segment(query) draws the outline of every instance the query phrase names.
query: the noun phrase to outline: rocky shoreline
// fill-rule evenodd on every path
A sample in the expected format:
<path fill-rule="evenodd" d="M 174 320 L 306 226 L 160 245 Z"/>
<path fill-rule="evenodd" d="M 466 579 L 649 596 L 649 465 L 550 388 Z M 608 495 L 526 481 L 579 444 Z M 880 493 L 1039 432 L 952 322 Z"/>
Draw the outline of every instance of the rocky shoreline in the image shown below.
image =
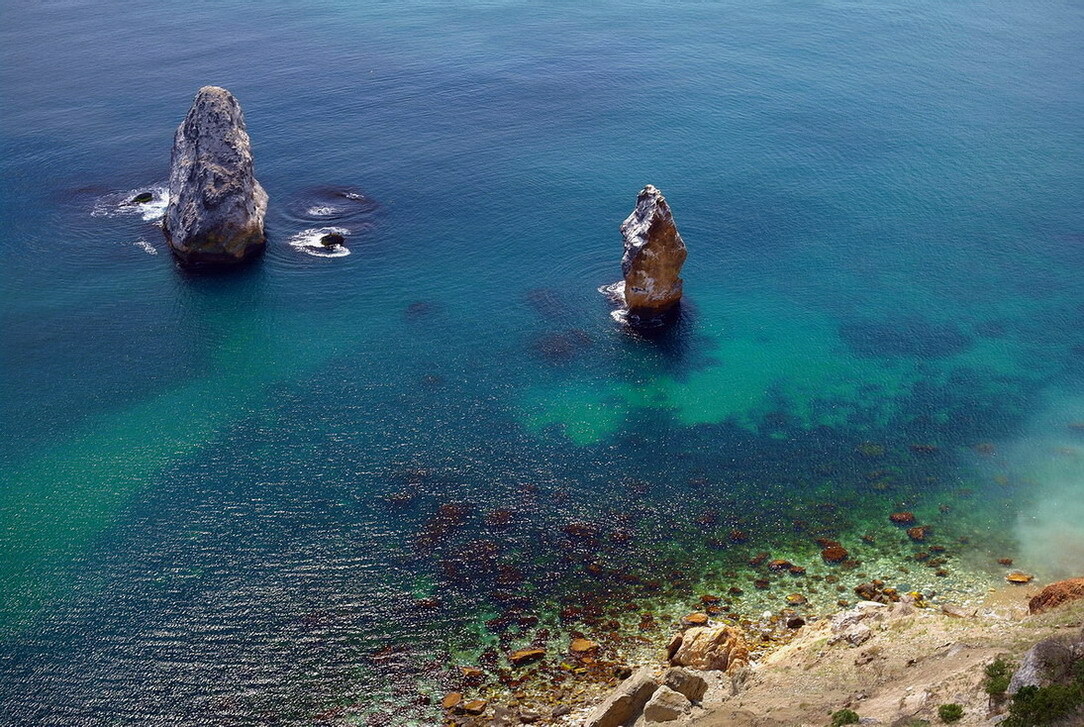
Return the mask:
<path fill-rule="evenodd" d="M 864 724 L 909 727 L 942 723 L 937 710 L 943 705 L 960 705 L 959 725 L 994 725 L 1006 720 L 1013 698 L 984 692 L 984 669 L 997 658 L 1021 666 L 1016 675 L 1025 674 L 1029 649 L 1045 639 L 1063 639 L 1084 663 L 1084 578 L 1063 582 L 1044 588 L 1007 579 L 1008 584 L 970 600 L 934 602 L 917 593 L 899 594 L 884 586 L 845 610 L 826 616 L 764 613 L 759 621 L 738 626 L 697 611 L 677 623 L 667 643 L 645 639 L 649 657 L 639 664 L 617 664 L 607 660 L 600 644 L 575 636 L 555 669 L 581 682 L 573 691 L 555 685 L 549 689 L 482 689 L 483 672 L 464 667 L 464 690 L 447 693 L 442 704 L 445 725 L 460 727 L 533 724 L 591 727 L 658 724 L 700 727 L 818 727 L 832 723 L 834 713 L 852 710 Z M 542 669 L 543 649 L 522 649 L 512 664 Z M 1027 683 L 1039 684 L 1042 676 L 1018 677 L 1010 693 Z"/>

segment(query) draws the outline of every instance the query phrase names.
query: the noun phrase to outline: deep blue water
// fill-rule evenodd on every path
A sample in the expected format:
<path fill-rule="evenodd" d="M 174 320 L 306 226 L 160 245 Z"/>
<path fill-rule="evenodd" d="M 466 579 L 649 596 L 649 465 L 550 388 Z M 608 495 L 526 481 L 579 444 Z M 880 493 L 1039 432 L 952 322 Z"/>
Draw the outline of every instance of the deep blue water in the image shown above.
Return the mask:
<path fill-rule="evenodd" d="M 1084 562 L 1082 435 L 1068 424 L 1084 419 L 1084 85 L 1084 7 L 1078 2 L 569 3 L 134 3 L 12 1 L 0 11 L 0 374 L 0 706 L 4 725 L 309 724 L 313 717 L 435 721 L 414 697 L 455 684 L 445 667 L 541 639 L 533 625 L 493 633 L 487 619 L 537 615 L 557 642 L 573 627 L 602 639 L 607 628 L 559 623 L 565 605 L 638 601 L 660 610 L 747 577 L 748 551 L 771 550 L 820 568 L 811 534 L 833 534 L 866 561 L 887 567 L 899 545 L 884 516 L 906 506 L 949 538 L 967 537 L 945 582 L 917 576 L 910 585 L 961 592 L 1000 581 L 992 559 L 1007 552 L 1041 578 L 1079 571 Z M 225 85 L 244 106 L 259 178 L 270 195 L 268 252 L 255 265 L 223 275 L 187 275 L 174 266 L 155 221 L 116 207 L 127 195 L 165 182 L 172 136 L 197 87 Z M 651 340 L 621 330 L 597 288 L 619 277 L 619 225 L 645 183 L 664 191 L 689 249 L 682 321 Z M 329 225 L 349 230 L 349 257 L 317 258 L 289 241 Z M 741 549 L 722 542 L 733 527 L 751 536 Z M 781 590 L 745 608 L 778 608 Z M 856 535 L 873 531 L 880 547 L 864 549 Z M 837 596 L 808 587 L 818 608 Z M 565 527 L 587 523 L 587 542 Z"/>

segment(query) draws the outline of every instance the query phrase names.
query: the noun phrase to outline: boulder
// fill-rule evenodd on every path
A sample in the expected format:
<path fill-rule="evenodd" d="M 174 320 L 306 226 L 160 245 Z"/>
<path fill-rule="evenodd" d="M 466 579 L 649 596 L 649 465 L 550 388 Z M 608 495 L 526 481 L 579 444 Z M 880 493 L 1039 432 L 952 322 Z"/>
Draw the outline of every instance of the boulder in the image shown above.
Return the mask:
<path fill-rule="evenodd" d="M 1068 602 L 1079 599 L 1084 599 L 1084 577 L 1058 581 L 1047 586 L 1029 601 L 1029 611 L 1033 614 L 1040 613 Z"/>
<path fill-rule="evenodd" d="M 974 618 L 977 614 L 977 609 L 973 608 L 965 608 L 949 604 L 943 604 L 940 609 L 942 613 L 955 618 Z"/>
<path fill-rule="evenodd" d="M 681 694 L 691 702 L 698 702 L 702 699 L 708 688 L 708 683 L 698 672 L 681 667 L 670 667 L 664 675 L 663 682 L 666 687 Z"/>
<path fill-rule="evenodd" d="M 687 257 L 687 250 L 674 222 L 670 208 L 660 191 L 651 185 L 646 185 L 638 196 L 635 208 L 619 227 L 625 243 L 622 264 L 623 280 L 605 289 L 625 306 L 625 321 L 633 325 L 657 325 L 675 310 L 682 297 L 683 287 L 680 270 Z"/>
<path fill-rule="evenodd" d="M 584 727 L 619 727 L 637 717 L 658 687 L 653 677 L 650 667 L 642 667 L 618 686 L 616 690 L 590 714 L 584 723 Z"/>
<path fill-rule="evenodd" d="M 1008 694 L 1015 694 L 1021 687 L 1028 686 L 1041 687 L 1064 681 L 1071 675 L 1074 663 L 1084 658 L 1084 630 L 1074 635 L 1061 635 L 1048 638 L 1038 642 L 1025 653 L 1011 679 L 1008 689 Z"/>
<path fill-rule="evenodd" d="M 670 663 L 675 666 L 685 666 L 701 670 L 717 670 L 731 672 L 748 663 L 749 659 L 748 647 L 740 629 L 728 626 L 693 627 L 676 636 L 671 642 L 668 649 Z"/>
<path fill-rule="evenodd" d="M 691 705 L 689 700 L 682 694 L 664 685 L 658 688 L 644 707 L 644 719 L 647 724 L 674 721 L 688 713 Z"/>
<path fill-rule="evenodd" d="M 182 264 L 190 266 L 236 264 L 261 251 L 265 245 L 264 219 L 267 206 L 267 194 L 254 176 L 251 147 L 240 105 L 226 89 L 207 85 L 199 90 L 188 113 L 176 132 L 172 149 L 168 204 L 163 222 L 163 229 L 170 248 Z"/>

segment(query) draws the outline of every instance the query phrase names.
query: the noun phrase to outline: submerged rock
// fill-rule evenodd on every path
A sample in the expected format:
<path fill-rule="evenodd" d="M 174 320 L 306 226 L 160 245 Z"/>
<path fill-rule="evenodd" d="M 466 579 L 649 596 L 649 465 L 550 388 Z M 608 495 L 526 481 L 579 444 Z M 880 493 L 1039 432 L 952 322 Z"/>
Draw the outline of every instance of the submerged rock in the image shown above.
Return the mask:
<path fill-rule="evenodd" d="M 172 151 L 169 189 L 170 199 L 163 222 L 163 227 L 168 244 L 181 263 L 187 265 L 226 265 L 238 263 L 261 251 L 265 244 L 264 219 L 267 206 L 267 194 L 254 176 L 251 147 L 240 105 L 226 89 L 207 85 L 199 90 L 188 113 L 176 132 Z"/>
<path fill-rule="evenodd" d="M 151 202 L 153 199 L 153 194 L 150 192 L 141 192 L 130 199 L 124 204 L 130 205 L 145 204 Z"/>
<path fill-rule="evenodd" d="M 601 646 L 597 643 L 581 637 L 577 637 L 572 639 L 569 646 L 569 652 L 573 655 L 581 657 L 588 656 L 598 652 Z"/>
<path fill-rule="evenodd" d="M 540 648 L 524 648 L 509 654 L 508 659 L 513 666 L 522 666 L 541 659 L 545 656 L 545 651 Z"/>
<path fill-rule="evenodd" d="M 670 208 L 660 191 L 650 184 L 639 193 L 635 209 L 620 227 L 624 240 L 624 253 L 622 259 L 623 280 L 607 288 L 607 292 L 624 304 L 626 321 L 633 325 L 655 325 L 664 321 L 668 314 L 673 312 L 682 298 L 683 282 L 679 275 L 687 256 L 687 250 L 674 222 Z"/>
<path fill-rule="evenodd" d="M 320 244 L 325 247 L 336 247 L 345 245 L 345 237 L 341 234 L 332 232 L 324 235 L 320 238 Z"/>

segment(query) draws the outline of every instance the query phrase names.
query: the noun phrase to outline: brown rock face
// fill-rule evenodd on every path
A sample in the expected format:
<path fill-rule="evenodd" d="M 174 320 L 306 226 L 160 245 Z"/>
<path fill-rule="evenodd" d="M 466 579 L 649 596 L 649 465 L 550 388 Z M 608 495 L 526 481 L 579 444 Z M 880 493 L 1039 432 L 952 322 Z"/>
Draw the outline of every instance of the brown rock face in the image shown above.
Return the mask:
<path fill-rule="evenodd" d="M 702 670 L 718 670 L 731 672 L 748 663 L 749 657 L 748 647 L 740 630 L 729 626 L 717 627 L 694 627 L 675 637 L 668 649 L 671 664 L 675 666 L 684 666 Z"/>
<path fill-rule="evenodd" d="M 1047 586 L 1029 601 L 1029 612 L 1033 614 L 1043 612 L 1074 600 L 1084 599 L 1084 577 L 1058 581 Z"/>
<path fill-rule="evenodd" d="M 634 325 L 646 324 L 650 325 L 662 322 L 667 314 L 673 311 L 682 297 L 683 287 L 680 270 L 687 257 L 687 250 L 675 224 L 669 207 L 661 192 L 652 185 L 648 185 L 639 193 L 635 209 L 620 227 L 624 240 L 624 253 L 622 259 L 623 281 L 605 289 L 626 306 L 625 320 Z"/>

